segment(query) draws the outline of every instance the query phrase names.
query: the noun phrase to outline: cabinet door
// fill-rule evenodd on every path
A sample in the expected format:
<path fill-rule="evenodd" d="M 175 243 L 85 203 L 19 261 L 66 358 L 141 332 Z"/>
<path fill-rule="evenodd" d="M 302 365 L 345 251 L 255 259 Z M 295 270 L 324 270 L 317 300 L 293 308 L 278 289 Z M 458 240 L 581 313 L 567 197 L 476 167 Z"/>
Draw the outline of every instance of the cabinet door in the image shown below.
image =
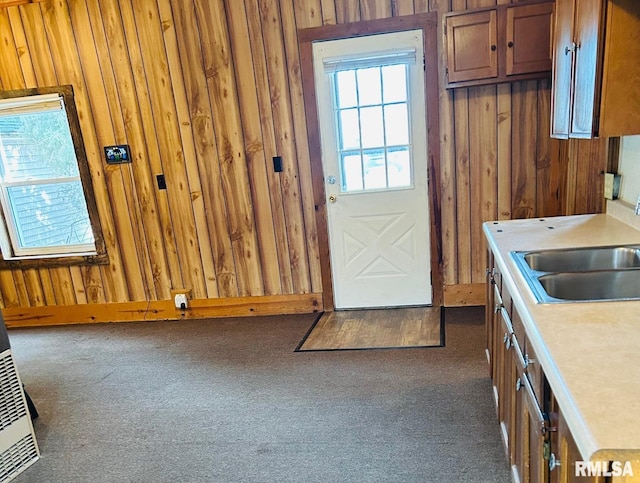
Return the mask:
<path fill-rule="evenodd" d="M 603 17 L 603 0 L 575 0 L 576 9 L 574 34 L 575 46 L 574 87 L 573 93 L 570 137 L 591 138 L 594 130 L 594 117 L 599 116 L 600 88 L 600 75 L 601 71 L 600 58 L 601 47 L 604 37 L 601 33 L 604 22 Z"/>
<path fill-rule="evenodd" d="M 497 50 L 497 16 L 495 10 L 450 16 L 446 18 L 448 77 L 448 83 L 489 78 L 497 77 L 498 73 Z"/>
<path fill-rule="evenodd" d="M 573 41 L 574 0 L 557 0 L 556 5 L 553 50 L 552 110 L 551 117 L 551 136 L 558 138 L 568 138 L 570 125 L 570 113 L 572 86 L 572 70 L 575 47 Z"/>
<path fill-rule="evenodd" d="M 487 258 L 487 274 L 485 300 L 485 318 L 486 340 L 486 352 L 489 369 L 489 375 L 492 376 L 493 372 L 493 339 L 493 317 L 495 301 L 494 292 L 494 271 L 495 273 L 493 253 L 488 249 Z"/>
<path fill-rule="evenodd" d="M 549 472 L 549 481 L 552 483 L 603 483 L 610 481 L 608 477 L 602 476 L 580 476 L 576 475 L 576 462 L 583 460 L 567 425 L 564 417 L 554 401 L 557 426 L 557 430 L 555 434 L 555 441 L 552 445 L 552 453 L 551 457 L 553 461 L 557 461 L 557 465 L 550 464 L 552 469 Z"/>
<path fill-rule="evenodd" d="M 544 417 L 529 381 L 524 371 L 518 366 L 518 378 L 516 382 L 516 394 L 515 447 L 515 470 L 511 473 L 517 473 L 519 481 L 523 483 L 534 483 L 547 481 L 548 467 L 544 452 L 545 448 L 546 434 L 542 431 L 545 424 Z"/>
<path fill-rule="evenodd" d="M 514 337 L 511 323 L 507 309 L 503 306 L 499 312 L 501 322 L 500 331 L 503 343 L 500 349 L 502 352 L 501 359 L 503 362 L 498 387 L 498 410 L 501 433 L 506 450 L 509 463 L 513 464 L 515 457 L 514 435 L 515 429 L 515 415 L 516 417 L 515 405 L 517 370 L 516 359 L 514 347 Z"/>
<path fill-rule="evenodd" d="M 530 5 L 507 7 L 506 41 L 506 75 L 514 75 L 545 71 L 550 71 L 552 66 L 551 55 L 549 47 L 550 42 L 553 7 L 553 3 L 545 3 Z"/>

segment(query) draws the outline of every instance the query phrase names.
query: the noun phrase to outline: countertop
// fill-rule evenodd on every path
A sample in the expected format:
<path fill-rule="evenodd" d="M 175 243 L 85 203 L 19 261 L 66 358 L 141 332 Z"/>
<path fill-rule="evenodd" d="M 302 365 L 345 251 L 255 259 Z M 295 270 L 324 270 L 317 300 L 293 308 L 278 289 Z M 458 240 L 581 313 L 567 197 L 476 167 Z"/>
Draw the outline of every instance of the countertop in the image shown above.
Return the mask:
<path fill-rule="evenodd" d="M 599 214 L 488 222 L 482 225 L 489 245 L 494 252 L 497 265 L 512 296 L 515 306 L 522 318 L 529 338 L 583 459 L 592 460 L 640 461 L 640 301 L 588 302 L 545 304 L 538 303 L 519 270 L 509 255 L 510 251 L 640 243 L 640 230 L 609 214 Z"/>

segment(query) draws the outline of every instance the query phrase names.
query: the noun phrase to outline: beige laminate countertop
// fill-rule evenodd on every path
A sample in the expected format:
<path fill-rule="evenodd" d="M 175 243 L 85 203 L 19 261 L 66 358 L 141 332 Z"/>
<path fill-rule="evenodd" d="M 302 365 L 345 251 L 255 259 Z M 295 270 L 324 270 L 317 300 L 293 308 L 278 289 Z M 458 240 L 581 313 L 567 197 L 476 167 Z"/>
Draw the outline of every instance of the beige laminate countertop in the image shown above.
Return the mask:
<path fill-rule="evenodd" d="M 510 251 L 589 246 L 599 246 L 640 243 L 640 230 L 610 215 L 600 214 L 491 222 L 484 223 L 483 228 L 490 247 L 494 251 L 497 265 L 513 297 L 513 301 L 523 320 L 527 334 L 584 460 L 640 461 L 640 301 L 556 303 L 539 305 L 510 255 Z M 633 463 L 636 471 L 640 463 Z"/>

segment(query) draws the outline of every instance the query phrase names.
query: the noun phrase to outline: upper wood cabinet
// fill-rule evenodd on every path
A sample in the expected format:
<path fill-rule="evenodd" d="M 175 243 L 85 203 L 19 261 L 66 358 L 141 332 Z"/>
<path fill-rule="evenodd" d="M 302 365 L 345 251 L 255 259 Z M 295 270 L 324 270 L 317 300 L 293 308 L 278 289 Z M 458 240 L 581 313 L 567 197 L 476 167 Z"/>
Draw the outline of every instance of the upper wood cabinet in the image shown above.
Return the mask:
<path fill-rule="evenodd" d="M 551 32 L 553 8 L 554 2 L 503 5 L 492 8 L 449 13 L 444 16 L 447 51 L 447 88 L 507 82 L 543 77 L 547 76 L 551 69 Z"/>
<path fill-rule="evenodd" d="M 553 48 L 553 70 L 551 136 L 559 138 L 589 138 L 601 136 L 605 137 L 640 134 L 640 3 L 635 0 L 557 0 Z"/>

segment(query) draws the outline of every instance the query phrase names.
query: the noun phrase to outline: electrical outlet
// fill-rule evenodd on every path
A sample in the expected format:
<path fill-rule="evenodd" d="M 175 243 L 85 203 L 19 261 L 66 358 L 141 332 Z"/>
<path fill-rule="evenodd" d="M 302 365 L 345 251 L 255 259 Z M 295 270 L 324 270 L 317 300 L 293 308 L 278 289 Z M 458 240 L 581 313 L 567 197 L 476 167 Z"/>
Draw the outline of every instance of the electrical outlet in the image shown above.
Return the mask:
<path fill-rule="evenodd" d="M 188 307 L 188 302 L 187 295 L 184 293 L 177 293 L 174 297 L 175 308 L 182 310 L 186 310 Z"/>

